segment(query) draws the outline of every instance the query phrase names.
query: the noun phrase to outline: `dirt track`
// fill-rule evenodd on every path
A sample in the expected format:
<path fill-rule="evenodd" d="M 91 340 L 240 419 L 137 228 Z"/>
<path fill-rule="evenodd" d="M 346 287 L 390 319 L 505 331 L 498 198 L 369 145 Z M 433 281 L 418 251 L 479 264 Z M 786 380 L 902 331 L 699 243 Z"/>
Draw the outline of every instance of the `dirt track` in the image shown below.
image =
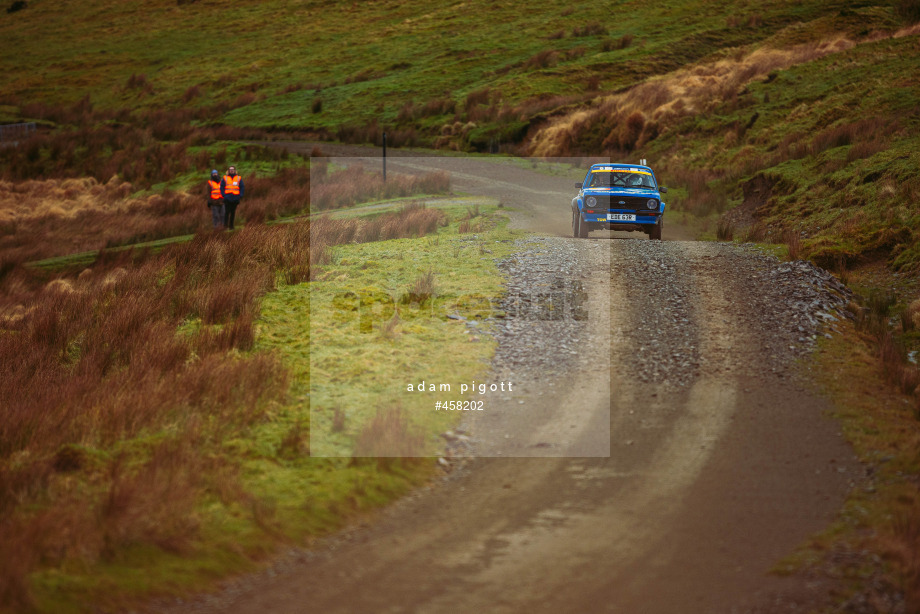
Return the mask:
<path fill-rule="evenodd" d="M 442 484 L 398 503 L 369 527 L 353 530 L 264 574 L 243 580 L 221 594 L 177 606 L 170 611 L 235 612 L 581 612 L 666 613 L 780 611 L 778 602 L 809 601 L 808 588 L 767 574 L 771 566 L 831 520 L 860 469 L 834 423 L 822 415 L 827 403 L 803 390 L 794 379 L 781 294 L 771 294 L 756 277 L 763 267 L 740 250 L 685 240 L 680 228 L 665 224 L 665 243 L 650 242 L 641 234 L 593 233 L 588 242 L 602 247 L 576 250 L 593 298 L 607 304 L 609 319 L 591 319 L 580 359 L 605 368 L 604 378 L 582 367 L 551 377 L 530 373 L 531 393 L 538 384 L 546 394 L 527 395 L 528 407 L 549 416 L 536 438 L 558 453 L 566 437 L 596 451 L 583 437 L 602 432 L 610 457 L 482 458 L 472 461 Z M 516 209 L 514 224 L 553 235 L 546 248 L 578 241 L 569 237 L 570 180 L 479 160 L 456 159 L 451 162 L 454 189 L 496 197 Z M 440 162 L 390 159 L 391 170 L 421 171 Z M 360 154 L 361 150 L 321 146 L 329 155 Z M 562 433 L 568 422 L 581 424 L 582 438 Z M 672 372 L 648 377 L 653 365 L 667 365 Z M 483 446 L 502 446 L 483 433 Z M 502 430 L 517 433 L 513 418 Z M 609 437 L 597 424 L 609 420 Z"/>

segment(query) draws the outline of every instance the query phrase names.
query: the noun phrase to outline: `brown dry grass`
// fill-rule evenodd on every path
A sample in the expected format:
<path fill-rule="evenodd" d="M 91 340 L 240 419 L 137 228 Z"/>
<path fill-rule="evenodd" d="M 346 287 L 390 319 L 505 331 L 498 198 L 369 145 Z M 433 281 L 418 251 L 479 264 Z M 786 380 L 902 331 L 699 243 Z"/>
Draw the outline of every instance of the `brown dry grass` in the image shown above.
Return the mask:
<path fill-rule="evenodd" d="M 371 143 L 381 147 L 384 131 L 375 119 L 365 125 L 340 125 L 336 131 L 335 138 L 344 143 Z M 395 147 L 414 146 L 420 143 L 417 131 L 413 126 L 406 128 L 393 128 L 386 130 L 388 146 Z M 323 137 L 331 139 L 331 134 Z"/>
<path fill-rule="evenodd" d="M 763 222 L 758 220 L 753 223 L 745 229 L 742 238 L 742 242 L 760 243 L 764 241 L 767 232 L 767 228 Z"/>
<path fill-rule="evenodd" d="M 429 99 L 425 104 L 417 104 L 413 101 L 406 102 L 398 113 L 397 120 L 401 122 L 406 121 L 412 121 L 426 117 L 445 115 L 454 113 L 456 109 L 456 102 L 448 96 Z"/>
<path fill-rule="evenodd" d="M 265 177 L 256 176 L 246 180 L 246 197 L 238 212 L 246 221 L 259 222 L 277 219 L 283 216 L 307 210 L 310 204 L 311 184 L 311 169 L 306 166 L 293 166 L 282 170 L 273 176 Z"/>
<path fill-rule="evenodd" d="M 400 238 L 421 237 L 447 224 L 449 220 L 443 212 L 436 209 L 430 209 L 419 203 L 411 203 L 402 207 L 397 212 L 387 213 L 372 219 L 335 219 L 326 215 L 320 216 L 312 220 L 310 230 L 309 250 L 312 276 L 316 276 L 319 267 L 329 261 L 329 250 L 331 246 L 354 242 L 359 243 Z"/>
<path fill-rule="evenodd" d="M 0 280 L 0 405 L 5 409 L 0 428 L 0 533 L 6 554 L 0 562 L 0 599 L 21 609 L 31 607 L 27 576 L 38 567 L 116 560 L 125 549 L 139 544 L 181 554 L 194 548 L 200 525 L 196 511 L 203 498 L 213 498 L 227 505 L 242 503 L 257 524 L 272 532 L 271 509 L 243 491 L 237 479 L 237 460 L 222 452 L 221 441 L 237 437 L 263 416 L 267 406 L 286 395 L 287 373 L 274 356 L 252 350 L 259 296 L 273 287 L 277 279 L 296 284 L 310 276 L 311 250 L 350 241 L 424 234 L 447 222 L 444 213 L 414 204 L 370 220 L 334 220 L 327 218 L 277 226 L 251 225 L 233 234 L 200 233 L 188 244 L 173 246 L 156 255 L 106 254 L 80 276 L 45 280 L 32 270 L 14 269 Z M 398 409 L 381 412 L 359 439 L 359 449 L 369 455 L 415 456 L 423 444 Z M 302 428 L 298 425 L 281 441 L 284 454 L 302 454 Z M 433 278 L 419 280 L 420 291 L 433 291 Z M 344 427 L 344 414 L 335 418 Z"/>
<path fill-rule="evenodd" d="M 874 346 L 876 363 L 883 380 L 904 395 L 912 395 L 914 402 L 914 418 L 920 420 L 920 369 L 907 361 L 907 354 L 903 339 L 890 329 L 889 315 L 896 300 L 895 295 L 885 292 L 873 292 L 868 298 L 866 307 L 859 312 L 856 322 L 857 328 L 864 333 L 863 339 Z M 908 611 L 916 611 L 920 604 L 920 501 L 902 494 L 893 506 L 896 510 L 893 515 L 886 509 L 886 516 L 891 520 L 872 537 L 873 548 L 882 554 L 891 566 L 891 577 L 897 587 L 903 592 Z M 899 437 L 906 438 L 915 430 L 913 425 L 900 427 Z M 914 449 L 908 438 L 898 447 Z M 912 305 L 902 312 L 902 324 L 906 315 L 910 315 Z M 904 407 L 900 405 L 897 413 L 903 412 Z"/>
<path fill-rule="evenodd" d="M 350 206 L 360 202 L 409 196 L 417 193 L 435 194 L 448 192 L 450 188 L 450 174 L 443 171 L 428 173 L 420 176 L 389 174 L 385 183 L 380 173 L 365 172 L 359 165 L 326 175 L 322 173 L 314 173 L 313 186 L 311 193 L 311 207 L 314 211 Z"/>
<path fill-rule="evenodd" d="M 572 29 L 571 34 L 572 37 L 604 36 L 604 35 L 608 34 L 608 30 L 602 24 L 596 23 L 592 23 L 581 26 L 576 26 Z"/>
<path fill-rule="evenodd" d="M 276 358 L 266 353 L 238 354 L 252 348 L 257 298 L 275 285 L 275 271 L 307 264 L 309 230 L 306 222 L 287 226 L 250 226 L 233 235 L 202 233 L 189 243 L 137 261 L 129 253 L 105 258 L 77 277 L 46 282 L 23 268 L 11 271 L 0 282 L 0 404 L 5 410 L 0 428 L 0 534 L 17 558 L 0 564 L 0 594 L 7 603 L 29 604 L 26 578 L 35 565 L 112 560 L 128 545 L 146 544 L 175 553 L 192 548 L 199 527 L 193 509 L 202 496 L 240 497 L 231 475 L 234 462 L 220 452 L 220 441 L 244 430 L 262 416 L 268 403 L 285 395 L 287 374 Z M 135 447 L 123 444 L 139 438 L 151 443 Z M 176 331 L 182 324 L 193 323 L 187 334 Z"/>
<path fill-rule="evenodd" d="M 725 217 L 723 217 L 718 220 L 716 234 L 718 241 L 734 241 L 735 225 L 731 220 Z"/>
<path fill-rule="evenodd" d="M 920 299 L 916 299 L 910 303 L 904 311 L 902 322 L 906 322 L 907 324 L 903 326 L 904 333 L 914 329 L 920 329 Z"/>
<path fill-rule="evenodd" d="M 887 537 L 881 537 L 880 544 L 888 559 L 894 562 L 899 572 L 900 586 L 904 593 L 907 610 L 912 612 L 920 610 L 920 500 L 915 500 L 912 506 L 903 508 L 895 514 L 891 521 Z"/>
<path fill-rule="evenodd" d="M 770 72 L 815 59 L 853 47 L 854 43 L 844 37 L 820 43 L 806 44 L 784 49 L 761 48 L 739 58 L 725 59 L 678 70 L 658 78 L 651 79 L 622 93 L 607 96 L 586 109 L 580 109 L 562 115 L 535 133 L 528 146 L 530 155 L 545 157 L 570 155 L 578 149 L 576 145 L 586 134 L 599 132 L 607 135 L 603 141 L 605 148 L 627 150 L 641 146 L 656 135 L 658 131 L 684 117 L 703 112 L 736 95 L 747 82 L 767 76 Z M 633 125 L 629 134 L 621 134 L 622 127 L 628 118 L 632 118 Z M 643 122 L 640 130 L 635 134 L 639 119 Z"/>
<path fill-rule="evenodd" d="M 123 111 L 107 114 L 90 113 L 75 117 L 63 110 L 37 108 L 31 116 L 76 121 L 76 125 L 51 132 L 39 131 L 18 146 L 0 149 L 0 179 L 15 181 L 31 179 L 56 179 L 82 177 L 92 177 L 103 183 L 115 175 L 141 188 L 146 188 L 188 172 L 206 169 L 214 163 L 222 165 L 225 154 L 203 150 L 192 153 L 190 147 L 211 144 L 218 140 L 265 139 L 265 133 L 259 130 L 243 129 L 226 126 L 207 128 L 194 127 L 191 122 L 201 116 L 190 110 L 150 111 L 133 115 Z M 284 156 L 283 152 L 251 145 L 246 152 L 261 159 L 275 161 Z M 103 123 L 108 119 L 117 119 L 119 123 Z"/>
<path fill-rule="evenodd" d="M 210 213 L 205 205 L 204 193 L 165 192 L 142 198 L 130 198 L 136 186 L 114 177 L 104 184 L 91 177 L 83 179 L 0 181 L 0 270 L 7 270 L 18 264 L 44 258 L 123 245 L 192 233 L 210 226 Z M 391 175 L 385 184 L 379 175 L 356 169 L 326 176 L 318 171 L 319 184 L 312 193 L 318 209 L 347 205 L 366 200 L 410 195 L 418 192 L 437 193 L 449 190 L 450 178 L 448 173 L 433 173 L 420 176 Z M 305 166 L 291 166 L 270 177 L 255 176 L 247 180 L 247 195 L 237 214 L 245 221 L 259 223 L 306 210 L 311 206 L 311 169 Z M 306 278 L 306 270 L 288 270 L 295 276 Z"/>
<path fill-rule="evenodd" d="M 539 52 L 524 62 L 524 68 L 534 70 L 547 68 L 555 66 L 559 61 L 561 56 L 560 52 L 552 49 L 547 49 Z"/>
<path fill-rule="evenodd" d="M 744 161 L 743 174 L 752 174 L 758 170 L 780 164 L 786 161 L 817 155 L 826 150 L 843 146 L 852 145 L 847 153 L 846 163 L 872 156 L 887 147 L 892 136 L 901 129 L 901 123 L 897 118 L 885 117 L 869 117 L 848 124 L 840 123 L 824 128 L 810 139 L 800 132 L 793 132 L 785 136 L 778 144 L 773 152 L 765 156 L 754 156 Z M 833 172 L 834 167 L 825 167 L 826 172 Z M 840 160 L 834 164 L 844 164 Z"/>
<path fill-rule="evenodd" d="M 824 560 L 815 571 L 847 580 L 847 593 L 865 596 L 861 603 L 876 604 L 878 612 L 916 612 L 920 606 L 920 541 L 920 503 L 917 496 L 917 476 L 916 451 L 920 445 L 920 425 L 903 396 L 884 383 L 881 377 L 875 334 L 858 334 L 845 323 L 840 335 L 827 343 L 818 355 L 821 368 L 815 371 L 817 380 L 831 394 L 842 420 L 844 432 L 867 468 L 865 489 L 860 488 L 851 495 L 844 518 L 855 511 L 861 516 L 859 522 L 844 520 L 829 532 L 836 544 L 815 553 Z M 879 296 L 870 309 L 888 314 L 888 297 Z M 902 604 L 889 599 L 899 593 L 905 598 Z"/>
<path fill-rule="evenodd" d="M 787 259 L 791 261 L 796 261 L 802 259 L 802 244 L 800 231 L 790 229 L 785 232 L 783 236 L 785 244 L 787 248 Z"/>
<path fill-rule="evenodd" d="M 365 457 L 381 458 L 392 457 L 409 458 L 418 456 L 424 452 L 424 434 L 418 429 L 413 428 L 409 420 L 408 415 L 402 407 L 396 406 L 378 409 L 373 419 L 363 428 L 356 438 L 354 456 L 358 458 Z"/>
<path fill-rule="evenodd" d="M 875 346 L 879 367 L 884 380 L 904 394 L 913 396 L 920 402 L 920 369 L 908 362 L 906 346 L 902 337 L 890 327 L 891 312 L 897 300 L 896 296 L 891 292 L 873 291 L 868 295 L 865 308 L 858 310 L 856 320 L 857 329 L 866 334 Z M 920 305 L 916 305 L 919 301 L 915 301 L 900 312 L 901 333 L 910 332 L 916 310 L 920 312 Z"/>
<path fill-rule="evenodd" d="M 415 302 L 422 304 L 430 300 L 436 294 L 436 280 L 434 272 L 430 270 L 420 275 L 415 281 L 412 288 L 406 296 L 405 301 L 411 303 Z"/>
<path fill-rule="evenodd" d="M 615 50 L 621 50 L 627 48 L 633 43 L 634 37 L 630 34 L 626 34 L 616 39 L 606 39 L 602 41 L 601 48 L 602 52 L 607 52 Z"/>
<path fill-rule="evenodd" d="M 115 178 L 103 184 L 92 178 L 14 182 L 0 181 L 0 262 L 25 262 L 42 258 L 191 233 L 205 225 L 210 217 L 202 198 L 183 193 L 164 193 L 142 198 L 128 198 L 135 186 Z"/>

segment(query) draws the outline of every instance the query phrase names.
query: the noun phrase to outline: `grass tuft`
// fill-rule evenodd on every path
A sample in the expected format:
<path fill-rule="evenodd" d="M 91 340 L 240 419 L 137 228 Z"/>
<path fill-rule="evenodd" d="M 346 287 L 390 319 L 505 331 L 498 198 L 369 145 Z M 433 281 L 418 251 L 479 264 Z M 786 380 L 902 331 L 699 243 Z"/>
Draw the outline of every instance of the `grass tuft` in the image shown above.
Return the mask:
<path fill-rule="evenodd" d="M 362 429 L 355 440 L 354 457 L 358 458 L 367 457 L 381 458 L 392 457 L 415 457 L 424 453 L 424 436 L 421 430 L 411 425 L 407 414 L 402 407 L 397 405 L 378 409 L 373 417 Z"/>
<path fill-rule="evenodd" d="M 731 220 L 725 217 L 723 217 L 718 220 L 716 234 L 718 241 L 734 241 L 735 225 Z"/>
<path fill-rule="evenodd" d="M 764 241 L 766 237 L 767 229 L 765 225 L 762 221 L 758 220 L 746 227 L 742 236 L 742 242 L 749 243 L 760 243 Z"/>
<path fill-rule="evenodd" d="M 785 232 L 783 236 L 787 251 L 787 259 L 791 261 L 796 261 L 802 259 L 802 246 L 801 235 L 799 231 L 792 229 L 790 229 Z"/>

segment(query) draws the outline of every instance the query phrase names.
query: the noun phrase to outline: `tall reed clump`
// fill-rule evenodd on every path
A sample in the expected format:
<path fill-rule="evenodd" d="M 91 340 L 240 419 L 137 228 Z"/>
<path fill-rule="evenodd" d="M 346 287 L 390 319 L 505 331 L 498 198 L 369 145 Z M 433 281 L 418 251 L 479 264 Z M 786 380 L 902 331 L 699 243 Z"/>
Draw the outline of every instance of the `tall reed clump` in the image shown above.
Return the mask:
<path fill-rule="evenodd" d="M 309 227 L 304 223 L 270 227 L 254 225 L 234 234 L 198 234 L 190 243 L 140 258 L 130 253 L 106 255 L 76 278 L 59 278 L 46 283 L 22 268 L 9 271 L 0 281 L 0 473 L 0 539 L 5 547 L 0 568 L 0 601 L 24 608 L 30 607 L 29 574 L 38 567 L 113 561 L 127 548 L 140 545 L 177 553 L 193 549 L 202 522 L 200 504 L 204 500 L 234 504 L 253 500 L 234 479 L 239 460 L 223 451 L 223 441 L 238 437 L 263 416 L 270 404 L 285 398 L 288 374 L 273 354 L 252 351 L 259 296 L 274 287 L 276 280 L 302 280 L 308 273 Z"/>
<path fill-rule="evenodd" d="M 405 205 L 395 212 L 386 213 L 371 219 L 357 219 L 353 218 L 337 219 L 324 215 L 311 220 L 309 245 L 310 261 L 314 276 L 317 271 L 317 267 L 328 262 L 330 256 L 329 247 L 353 242 L 360 243 L 401 238 L 421 237 L 447 225 L 450 220 L 443 211 L 428 208 L 423 204 L 415 202 Z"/>
<path fill-rule="evenodd" d="M 719 219 L 717 226 L 716 234 L 718 241 L 734 241 L 735 226 L 731 219 L 724 217 Z"/>
<path fill-rule="evenodd" d="M 920 420 L 920 369 L 909 361 L 904 336 L 912 331 L 916 323 L 920 323 L 920 301 L 915 301 L 903 308 L 896 319 L 900 326 L 900 330 L 892 326 L 892 311 L 897 302 L 897 296 L 893 293 L 885 291 L 872 291 L 867 298 L 865 306 L 856 313 L 856 328 L 871 338 L 875 345 L 880 370 L 885 381 L 897 388 L 901 393 L 914 396 L 916 407 L 916 417 Z"/>
<path fill-rule="evenodd" d="M 240 212 L 247 221 L 260 222 L 273 219 L 307 210 L 310 204 L 311 180 L 311 169 L 307 166 L 294 166 L 283 169 L 271 177 L 254 177 L 246 181 L 246 190 L 248 195 Z"/>
<path fill-rule="evenodd" d="M 903 394 L 913 396 L 913 417 L 920 421 L 920 368 L 909 359 L 906 341 L 920 322 L 920 299 L 913 300 L 894 315 L 897 297 L 893 292 L 882 290 L 871 291 L 862 307 L 852 303 L 850 308 L 855 312 L 857 329 L 869 340 L 875 351 L 879 374 L 885 381 Z M 909 611 L 916 611 L 920 603 L 920 504 L 915 496 L 899 495 L 894 513 L 887 515 L 890 520 L 885 528 L 874 535 L 873 539 L 891 566 L 891 577 L 895 580 L 897 588 L 902 592 Z"/>
<path fill-rule="evenodd" d="M 380 173 L 367 172 L 363 168 L 356 166 L 326 175 L 321 178 L 315 176 L 311 194 L 311 206 L 313 210 L 324 210 L 350 206 L 360 202 L 409 196 L 422 193 L 429 194 L 439 194 L 448 192 L 450 188 L 450 174 L 443 171 L 437 171 L 418 176 L 412 175 L 390 174 L 385 182 Z"/>
<path fill-rule="evenodd" d="M 391 406 L 378 409 L 371 421 L 362 429 L 356 438 L 354 453 L 354 458 L 371 457 L 379 459 L 389 457 L 409 458 L 419 456 L 424 453 L 424 433 L 419 429 L 413 427 L 409 420 L 408 413 L 400 406 Z"/>

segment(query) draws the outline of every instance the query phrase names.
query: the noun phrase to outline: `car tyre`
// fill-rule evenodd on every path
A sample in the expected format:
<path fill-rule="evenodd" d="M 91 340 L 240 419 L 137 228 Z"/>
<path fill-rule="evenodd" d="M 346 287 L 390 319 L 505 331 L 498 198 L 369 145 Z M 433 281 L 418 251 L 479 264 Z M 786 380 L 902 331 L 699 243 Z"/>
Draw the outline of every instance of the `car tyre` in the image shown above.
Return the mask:
<path fill-rule="evenodd" d="M 661 240 L 662 236 L 663 218 L 659 218 L 658 223 L 654 225 L 649 233 L 649 240 Z"/>
<path fill-rule="evenodd" d="M 587 223 L 583 221 L 579 210 L 573 210 L 573 218 L 572 222 L 573 230 L 573 237 L 578 238 L 587 238 L 589 230 Z"/>

